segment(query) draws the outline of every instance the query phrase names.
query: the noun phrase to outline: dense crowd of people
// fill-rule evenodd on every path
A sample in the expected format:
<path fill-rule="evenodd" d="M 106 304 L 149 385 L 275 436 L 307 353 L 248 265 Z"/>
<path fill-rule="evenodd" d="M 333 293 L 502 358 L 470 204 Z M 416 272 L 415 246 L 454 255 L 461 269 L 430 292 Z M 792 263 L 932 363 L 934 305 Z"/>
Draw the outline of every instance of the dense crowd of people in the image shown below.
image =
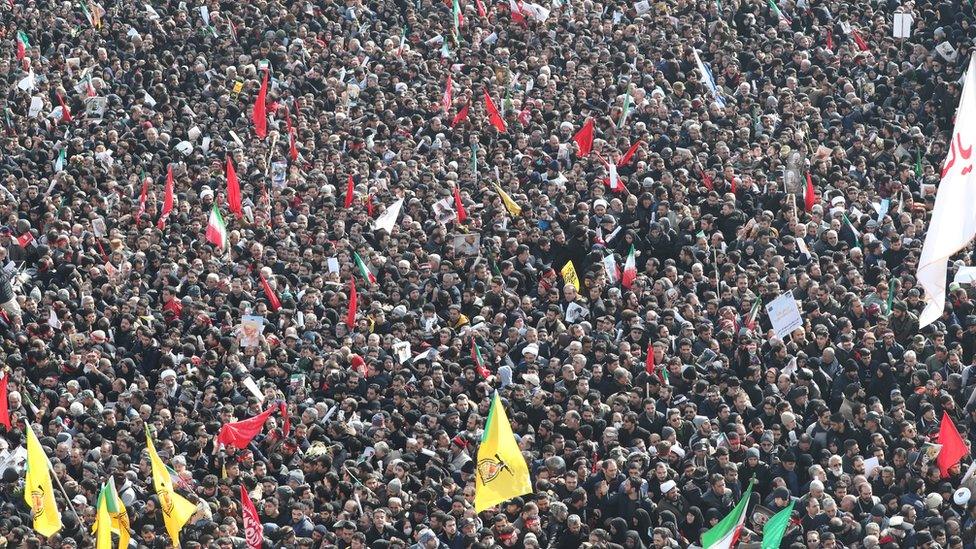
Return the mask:
<path fill-rule="evenodd" d="M 1 7 L 3 109 L 0 160 L 0 341 L 12 425 L 1 436 L 0 546 L 90 548 L 98 487 L 112 477 L 131 518 L 132 547 L 172 546 L 153 487 L 144 433 L 148 427 L 180 493 L 198 507 L 178 540 L 183 547 L 245 548 L 239 492 L 242 485 L 256 504 L 268 548 L 680 548 L 702 545 L 702 534 L 729 513 L 752 481 L 754 487 L 739 547 L 758 546 L 765 519 L 793 502 L 795 512 L 782 547 L 969 548 L 976 546 L 976 510 L 967 455 L 943 476 L 928 451 L 947 416 L 968 443 L 976 432 L 976 309 L 969 284 L 952 284 L 943 317 L 919 330 L 923 295 L 914 277 L 972 46 L 973 8 L 961 0 L 862 3 L 754 0 L 603 2 L 441 1 L 13 1 Z M 479 514 L 473 508 L 477 450 L 493 392 L 499 391 L 531 473 L 533 492 Z M 33 532 L 17 456 L 33 428 L 52 463 L 65 527 L 50 539 Z M 271 408 L 282 407 L 243 451 L 216 443 L 221 426 Z M 790 289 L 802 312 L 803 326 L 778 338 L 763 307 Z M 256 136 L 251 111 L 266 73 L 268 137 Z M 225 170 L 230 157 L 241 183 L 243 212 L 229 212 Z M 226 219 L 228 246 L 217 247 L 204 236 L 214 204 Z M 637 278 L 625 288 L 617 271 L 634 248 Z M 375 223 L 399 198 L 404 204 L 390 232 Z M 572 138 L 591 119 L 596 137 L 589 153 Z M 168 171 L 175 190 L 174 211 L 161 216 Z M 498 107 L 505 131 L 490 122 L 485 95 Z M 950 265 L 950 276 L 973 261 L 966 249 Z M 352 284 L 358 301 L 347 323 Z M 564 272 L 571 260 L 579 287 Z"/>

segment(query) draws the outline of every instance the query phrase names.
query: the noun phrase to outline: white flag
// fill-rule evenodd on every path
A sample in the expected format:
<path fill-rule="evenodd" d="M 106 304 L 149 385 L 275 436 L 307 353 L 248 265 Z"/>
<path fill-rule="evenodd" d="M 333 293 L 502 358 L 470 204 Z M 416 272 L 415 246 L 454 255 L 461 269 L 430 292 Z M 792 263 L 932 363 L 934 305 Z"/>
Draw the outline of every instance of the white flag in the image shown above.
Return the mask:
<path fill-rule="evenodd" d="M 61 329 L 62 325 L 61 321 L 60 321 L 52 306 L 49 311 L 48 325 L 52 327 L 52 328 L 56 330 Z"/>
<path fill-rule="evenodd" d="M 617 171 L 617 167 L 615 162 L 610 162 L 608 166 L 609 170 L 609 185 L 611 190 L 615 192 L 621 192 L 625 189 L 620 179 Z"/>
<path fill-rule="evenodd" d="M 22 79 L 18 82 L 17 87 L 22 90 L 28 92 L 32 91 L 36 88 L 36 84 L 34 72 L 32 68 L 30 68 L 27 75 Z"/>
<path fill-rule="evenodd" d="M 976 141 L 976 123 L 972 122 L 976 114 L 976 57 L 972 57 L 966 74 L 960 103 L 957 111 L 950 149 L 943 166 L 941 183 L 938 189 L 931 221 L 923 246 L 917 272 L 918 283 L 925 289 L 926 306 L 919 318 L 919 329 L 935 321 L 942 315 L 945 303 L 947 262 L 948 258 L 967 245 L 976 233 L 976 173 L 974 169 L 973 146 Z"/>
<path fill-rule="evenodd" d="M 395 225 L 403 204 L 403 200 L 401 197 L 388 207 L 374 222 L 374 230 L 385 229 L 388 233 L 392 233 L 392 230 Z"/>
<path fill-rule="evenodd" d="M 696 64 L 702 76 L 704 82 L 710 91 L 718 105 L 722 107 L 725 107 L 725 102 L 716 84 L 713 76 L 709 68 L 705 66 L 700 57 L 697 49 L 693 49 Z"/>
<path fill-rule="evenodd" d="M 611 285 L 616 285 L 619 279 L 619 267 L 618 267 L 613 253 L 611 253 L 603 258 L 603 264 Z"/>

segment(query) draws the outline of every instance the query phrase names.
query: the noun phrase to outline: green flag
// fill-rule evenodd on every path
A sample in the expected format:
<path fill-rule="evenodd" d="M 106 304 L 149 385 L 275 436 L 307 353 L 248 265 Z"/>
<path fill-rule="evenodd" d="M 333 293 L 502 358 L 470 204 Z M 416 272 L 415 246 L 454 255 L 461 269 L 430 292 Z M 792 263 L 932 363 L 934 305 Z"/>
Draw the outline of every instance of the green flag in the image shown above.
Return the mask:
<path fill-rule="evenodd" d="M 477 180 L 478 170 L 478 143 L 476 142 L 471 145 L 471 167 L 474 178 Z"/>
<path fill-rule="evenodd" d="M 895 294 L 895 284 L 893 279 L 889 277 L 888 284 L 888 292 L 886 302 L 886 314 L 891 314 L 893 302 Z"/>
<path fill-rule="evenodd" d="M 618 121 L 617 127 L 618 129 L 622 128 L 625 123 L 630 111 L 631 107 L 632 97 L 631 99 L 630 86 L 628 82 L 626 93 L 624 100 L 623 108 L 622 113 Z"/>
<path fill-rule="evenodd" d="M 794 507 L 795 501 L 791 501 L 787 507 L 777 513 L 767 521 L 763 529 L 763 533 L 761 545 L 761 549 L 779 549 L 786 530 L 790 523 L 791 515 Z"/>

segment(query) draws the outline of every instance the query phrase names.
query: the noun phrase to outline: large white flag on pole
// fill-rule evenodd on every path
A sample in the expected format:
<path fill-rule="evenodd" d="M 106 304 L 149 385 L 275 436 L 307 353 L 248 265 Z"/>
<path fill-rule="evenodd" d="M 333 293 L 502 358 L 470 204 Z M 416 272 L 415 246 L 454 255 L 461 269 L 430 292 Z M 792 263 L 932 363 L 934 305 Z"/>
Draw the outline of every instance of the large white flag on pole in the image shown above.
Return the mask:
<path fill-rule="evenodd" d="M 917 273 L 918 282 L 924 288 L 926 305 L 919 319 L 920 328 L 932 323 L 942 315 L 945 303 L 947 265 L 949 257 L 968 245 L 976 233 L 976 172 L 974 168 L 973 146 L 976 141 L 976 55 L 971 59 L 965 78 L 961 99 L 956 115 L 950 150 L 944 163 L 932 217 L 923 246 Z"/>
<path fill-rule="evenodd" d="M 717 85 L 711 70 L 705 65 L 701 59 L 697 49 L 693 49 L 694 57 L 698 68 L 702 76 L 703 81 L 715 100 L 721 107 L 725 107 L 725 101 Z"/>

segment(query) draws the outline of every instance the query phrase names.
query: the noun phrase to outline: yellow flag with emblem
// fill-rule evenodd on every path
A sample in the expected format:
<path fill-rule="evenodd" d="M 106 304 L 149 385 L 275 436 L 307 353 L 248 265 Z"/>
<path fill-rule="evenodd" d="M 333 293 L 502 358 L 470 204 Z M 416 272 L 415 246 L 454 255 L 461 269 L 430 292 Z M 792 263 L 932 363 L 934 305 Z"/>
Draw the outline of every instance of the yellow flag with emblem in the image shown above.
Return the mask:
<path fill-rule="evenodd" d="M 172 540 L 174 547 L 179 547 L 179 533 L 185 524 L 196 511 L 196 506 L 174 491 L 171 476 L 165 465 L 157 453 L 147 427 L 146 435 L 147 447 L 151 461 L 153 482 L 163 515 L 164 523 L 168 533 Z"/>
<path fill-rule="evenodd" d="M 479 513 L 503 502 L 533 491 L 528 467 L 515 438 L 501 400 L 496 392 L 493 398 L 486 422 L 484 433 L 478 450 L 476 472 L 475 510 Z"/>
<path fill-rule="evenodd" d="M 56 505 L 48 459 L 34 431 L 29 425 L 26 430 L 27 442 L 27 454 L 24 495 L 26 503 L 32 509 L 33 526 L 35 531 L 46 537 L 50 537 L 61 529 L 63 525 L 60 513 Z"/>
<path fill-rule="evenodd" d="M 522 209 L 499 185 L 495 184 L 494 186 L 509 213 L 512 217 L 516 217 L 520 215 Z"/>
<path fill-rule="evenodd" d="M 562 277 L 565 283 L 573 285 L 578 293 L 581 287 L 578 276 L 572 261 L 570 260 L 564 265 L 560 271 Z"/>

